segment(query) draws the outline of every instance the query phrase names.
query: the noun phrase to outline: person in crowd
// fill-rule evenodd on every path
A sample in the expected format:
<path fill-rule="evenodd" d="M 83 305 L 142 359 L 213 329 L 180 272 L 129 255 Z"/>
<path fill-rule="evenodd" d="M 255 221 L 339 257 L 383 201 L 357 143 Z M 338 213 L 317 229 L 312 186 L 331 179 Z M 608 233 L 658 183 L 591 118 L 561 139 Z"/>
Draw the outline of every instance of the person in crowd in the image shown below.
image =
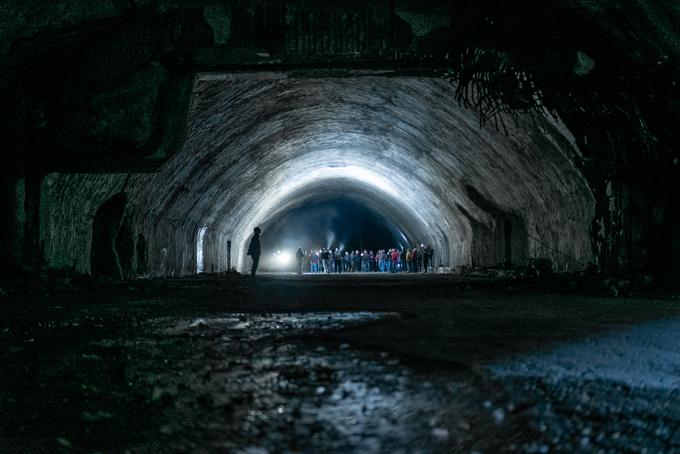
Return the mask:
<path fill-rule="evenodd" d="M 302 268 L 302 272 L 310 271 L 309 270 L 311 265 L 309 252 L 305 250 L 304 252 L 303 250 Z"/>
<path fill-rule="evenodd" d="M 297 266 L 296 271 L 297 274 L 300 275 L 302 274 L 303 264 L 303 260 L 305 256 L 305 255 L 301 248 L 298 248 L 296 255 Z"/>
<path fill-rule="evenodd" d="M 408 272 L 412 273 L 423 272 L 428 273 L 431 265 L 434 272 L 433 255 L 433 249 L 430 244 L 426 246 L 422 245 L 400 250 L 396 248 L 380 249 L 374 252 L 365 248 L 362 253 L 358 250 L 339 251 L 340 249 L 323 248 L 319 250 L 311 250 L 307 253 L 300 248 L 296 254 L 298 261 L 298 274 L 301 274 L 300 265 L 300 251 L 303 255 L 302 271 L 308 269 L 313 273 L 372 272 Z"/>
<path fill-rule="evenodd" d="M 319 273 L 320 269 L 320 251 L 318 250 L 313 250 L 311 259 L 312 265 L 312 272 L 315 273 Z"/>
<path fill-rule="evenodd" d="M 429 267 L 431 263 L 432 253 L 432 249 L 430 245 L 429 244 L 424 248 L 423 253 L 423 272 L 427 273 L 428 271 L 428 267 Z"/>
<path fill-rule="evenodd" d="M 343 256 L 341 250 L 340 252 L 339 248 L 335 248 L 333 255 L 335 271 L 335 273 L 341 273 L 343 268 L 342 260 Z"/>
<path fill-rule="evenodd" d="M 331 255 L 329 251 L 325 248 L 323 248 L 320 255 L 321 257 L 321 261 L 323 268 L 323 272 L 327 274 L 328 273 L 330 273 L 330 257 Z"/>
<path fill-rule="evenodd" d="M 310 249 L 309 251 L 305 251 L 306 256 L 305 259 L 305 267 L 304 269 L 308 272 L 312 272 L 313 265 L 312 261 L 313 257 L 313 250 Z"/>
<path fill-rule="evenodd" d="M 397 272 L 397 263 L 399 258 L 399 254 L 398 249 L 394 248 L 392 249 L 391 250 L 391 266 L 390 271 L 394 273 L 395 272 Z"/>
<path fill-rule="evenodd" d="M 251 256 L 252 261 L 251 274 L 251 279 L 255 280 L 256 273 L 258 266 L 261 253 L 260 237 L 261 231 L 260 227 L 255 227 L 253 236 L 251 240 L 248 248 L 247 255 Z"/>

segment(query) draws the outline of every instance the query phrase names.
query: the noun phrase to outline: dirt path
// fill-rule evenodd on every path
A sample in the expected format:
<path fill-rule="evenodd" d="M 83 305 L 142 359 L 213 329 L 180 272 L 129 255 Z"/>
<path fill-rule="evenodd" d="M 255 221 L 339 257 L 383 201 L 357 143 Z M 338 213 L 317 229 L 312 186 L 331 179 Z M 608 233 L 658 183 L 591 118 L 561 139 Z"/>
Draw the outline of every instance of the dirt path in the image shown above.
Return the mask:
<path fill-rule="evenodd" d="M 548 369 L 528 377 L 514 372 L 517 358 L 534 358 L 531 352 L 563 348 L 589 336 L 607 335 L 635 324 L 680 314 L 677 298 L 618 300 L 532 291 L 508 284 L 437 276 L 404 278 L 367 276 L 317 277 L 263 276 L 256 287 L 239 275 L 77 287 L 7 299 L 0 323 L 1 358 L 0 401 L 0 452 L 371 452 L 478 452 L 617 451 L 648 446 L 661 452 L 677 449 L 678 418 L 662 405 L 678 400 L 674 386 L 664 390 L 621 383 L 617 377 L 572 373 L 551 382 Z M 579 357 L 577 346 L 556 360 L 558 366 Z M 625 401 L 620 407 L 602 405 L 619 397 Z M 597 423 L 613 415 L 616 426 Z M 663 350 L 663 342 L 650 343 L 657 352 Z"/>

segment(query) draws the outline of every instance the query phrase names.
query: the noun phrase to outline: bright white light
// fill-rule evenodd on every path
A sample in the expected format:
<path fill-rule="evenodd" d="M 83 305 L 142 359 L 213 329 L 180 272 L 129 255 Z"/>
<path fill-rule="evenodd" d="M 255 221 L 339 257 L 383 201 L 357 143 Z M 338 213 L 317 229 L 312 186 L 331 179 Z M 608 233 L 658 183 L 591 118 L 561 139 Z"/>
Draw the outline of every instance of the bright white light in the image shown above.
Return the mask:
<path fill-rule="evenodd" d="M 383 174 L 376 171 L 353 165 L 326 165 L 328 166 L 314 168 L 307 171 L 300 171 L 296 169 L 289 169 L 288 175 L 292 174 L 293 176 L 281 181 L 282 185 L 278 188 L 277 195 L 279 200 L 283 200 L 290 194 L 302 188 L 315 181 L 329 181 L 335 179 L 342 179 L 352 181 L 357 181 L 361 183 L 375 188 L 384 193 L 388 194 L 393 197 L 400 197 L 400 192 L 395 184 Z"/>
<path fill-rule="evenodd" d="M 290 254 L 284 251 L 285 252 L 282 252 L 278 253 L 277 258 L 278 263 L 283 266 L 290 264 L 292 258 Z"/>
<path fill-rule="evenodd" d="M 415 187 L 402 175 L 372 162 L 370 167 L 360 163 L 351 163 L 345 153 L 328 150 L 323 163 L 312 161 L 302 161 L 282 167 L 280 173 L 267 183 L 277 188 L 266 194 L 255 207 L 248 221 L 235 227 L 235 231 L 244 232 L 244 236 L 238 243 L 243 245 L 240 253 L 241 261 L 245 260 L 245 252 L 248 238 L 254 227 L 266 222 L 280 206 L 285 206 L 287 201 L 291 196 L 321 181 L 333 182 L 342 181 L 351 185 L 358 185 L 374 189 L 376 196 L 385 196 L 389 199 L 404 205 L 404 209 L 409 206 L 421 207 L 411 213 L 422 226 L 428 226 L 419 212 L 431 210 L 425 200 L 409 201 L 427 192 L 423 188 Z M 295 254 L 289 255 L 289 259 L 283 259 L 275 253 L 272 264 L 277 267 L 285 267 L 295 262 Z M 336 236 L 329 236 L 326 247 L 335 247 Z M 405 243 L 410 243 L 400 231 Z M 408 192 L 403 190 L 410 184 Z"/>

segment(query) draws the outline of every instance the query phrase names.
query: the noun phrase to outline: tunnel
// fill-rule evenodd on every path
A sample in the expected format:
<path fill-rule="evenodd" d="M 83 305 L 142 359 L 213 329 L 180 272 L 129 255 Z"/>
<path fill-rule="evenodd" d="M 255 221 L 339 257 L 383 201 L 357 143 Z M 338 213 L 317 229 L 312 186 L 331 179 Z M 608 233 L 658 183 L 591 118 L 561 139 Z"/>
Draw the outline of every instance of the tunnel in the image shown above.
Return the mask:
<path fill-rule="evenodd" d="M 559 119 L 545 112 L 542 116 L 508 116 L 506 130 L 480 124 L 478 113 L 457 103 L 451 83 L 440 78 L 400 77 L 360 74 L 337 78 L 301 78 L 282 73 L 256 73 L 248 74 L 201 74 L 194 83 L 186 140 L 180 151 L 155 174 L 132 174 L 125 188 L 129 198 L 126 209 L 137 235 L 145 236 L 151 275 L 184 275 L 197 273 L 197 253 L 200 248 L 204 270 L 222 271 L 227 268 L 227 242 L 231 242 L 232 264 L 240 270 L 247 269 L 246 245 L 255 225 L 265 232 L 293 208 L 344 197 L 378 214 L 392 230 L 403 236 L 402 245 L 431 244 L 437 254 L 438 265 L 451 269 L 462 266 L 494 266 L 509 262 L 522 266 L 531 257 L 549 258 L 557 271 L 580 270 L 592 259 L 588 231 L 593 214 L 593 197 L 583 176 L 573 163 L 580 153 L 570 132 Z M 112 175 L 51 175 L 47 178 L 43 195 L 47 205 L 58 212 L 87 213 L 92 210 L 92 187 L 104 198 L 121 190 L 123 177 Z M 47 260 L 56 266 L 75 262 L 81 271 L 88 272 L 88 232 L 89 217 L 76 214 L 72 217 L 51 217 L 45 227 Z M 71 238 L 73 226 L 84 236 L 77 240 Z M 78 241 L 79 247 L 66 247 L 69 241 Z"/>
<path fill-rule="evenodd" d="M 263 247 L 267 250 L 295 250 L 303 245 L 310 245 L 305 250 L 318 250 L 323 247 L 332 249 L 337 248 L 343 251 L 368 250 L 376 251 L 386 249 L 386 245 L 394 245 L 398 248 L 405 247 L 409 243 L 403 229 L 391 222 L 386 215 L 370 209 L 365 205 L 343 194 L 336 195 L 331 192 L 326 193 L 322 185 L 323 196 L 328 198 L 291 207 L 284 216 L 276 218 L 268 226 L 268 235 L 262 239 Z"/>
<path fill-rule="evenodd" d="M 0 10 L 0 452 L 313 453 L 680 452 L 680 310 L 680 2 L 667 0 L 371 0 L 9 0 Z M 247 250 L 261 246 L 258 270 Z"/>
<path fill-rule="evenodd" d="M 245 245 L 255 225 L 269 226 L 303 205 L 342 196 L 380 217 L 405 243 L 432 243 L 442 270 L 483 266 L 523 266 L 533 259 L 550 261 L 555 271 L 575 271 L 588 267 L 614 275 L 650 273 L 668 280 L 677 272 L 677 139 L 674 133 L 677 43 L 672 30 L 678 14 L 672 6 L 610 1 L 606 9 L 563 1 L 547 6 L 531 1 L 515 11 L 491 0 L 478 5 L 463 1 L 459 6 L 404 0 L 349 6 L 321 2 L 306 6 L 274 1 L 225 2 L 103 6 L 89 10 L 78 2 L 26 12 L 22 4 L 13 5 L 17 23 L 5 31 L 2 131 L 10 152 L 0 195 L 8 213 L 2 224 L 3 267 L 40 264 L 91 273 L 100 242 L 91 225 L 103 203 L 121 191 L 127 196 L 121 226 L 97 226 L 97 232 L 122 230 L 115 254 L 126 261 L 118 276 L 190 275 L 199 271 L 245 270 Z M 21 19 L 36 16 L 34 28 Z"/>

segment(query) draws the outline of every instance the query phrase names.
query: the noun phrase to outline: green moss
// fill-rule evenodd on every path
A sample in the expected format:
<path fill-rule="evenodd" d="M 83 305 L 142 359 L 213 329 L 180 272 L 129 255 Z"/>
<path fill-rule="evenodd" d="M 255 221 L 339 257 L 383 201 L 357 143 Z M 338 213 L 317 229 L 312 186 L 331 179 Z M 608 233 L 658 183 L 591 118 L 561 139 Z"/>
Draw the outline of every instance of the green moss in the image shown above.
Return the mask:
<path fill-rule="evenodd" d="M 449 19 L 446 14 L 436 13 L 420 13 L 397 9 L 396 12 L 398 16 L 410 25 L 413 32 L 417 37 L 423 37 L 427 35 L 431 32 L 438 29 L 449 27 Z"/>
<path fill-rule="evenodd" d="M 206 21 L 212 27 L 214 36 L 215 43 L 225 45 L 228 41 L 230 36 L 231 16 L 230 12 L 226 6 L 220 5 L 210 5 L 205 8 L 204 13 L 204 17 Z"/>

